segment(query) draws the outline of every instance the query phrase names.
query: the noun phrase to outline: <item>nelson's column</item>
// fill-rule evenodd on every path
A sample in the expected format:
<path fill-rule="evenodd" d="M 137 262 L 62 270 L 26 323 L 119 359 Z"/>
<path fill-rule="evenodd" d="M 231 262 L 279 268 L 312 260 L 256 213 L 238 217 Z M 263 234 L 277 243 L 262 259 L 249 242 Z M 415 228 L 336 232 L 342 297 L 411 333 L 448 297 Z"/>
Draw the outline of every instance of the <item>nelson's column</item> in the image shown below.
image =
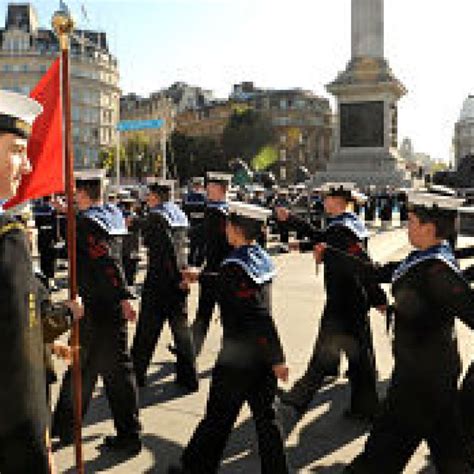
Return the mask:
<path fill-rule="evenodd" d="M 405 88 L 392 72 L 384 55 L 384 0 L 352 0 L 352 58 L 348 64 L 345 71 L 339 74 L 335 81 L 327 86 L 327 90 L 337 98 L 338 121 L 335 133 L 335 147 L 325 172 L 316 174 L 315 181 L 319 183 L 330 181 L 354 181 L 360 186 L 374 185 L 381 186 L 405 186 L 410 184 L 398 153 L 397 118 L 397 102 L 406 92 Z"/>

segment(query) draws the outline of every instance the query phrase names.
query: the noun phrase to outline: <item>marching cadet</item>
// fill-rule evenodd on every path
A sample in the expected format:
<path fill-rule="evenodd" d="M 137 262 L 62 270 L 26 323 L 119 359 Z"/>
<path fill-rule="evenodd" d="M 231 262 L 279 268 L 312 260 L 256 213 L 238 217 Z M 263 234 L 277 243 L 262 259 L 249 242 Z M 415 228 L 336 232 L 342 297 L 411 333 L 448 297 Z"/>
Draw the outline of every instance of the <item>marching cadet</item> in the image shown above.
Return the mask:
<path fill-rule="evenodd" d="M 371 474 L 383 472 L 389 474 L 401 473 L 422 440 L 426 441 L 430 449 L 432 461 L 439 473 L 460 474 L 473 473 L 468 464 L 459 411 L 458 379 L 461 371 L 461 364 L 454 327 L 455 318 L 458 317 L 472 329 L 474 328 L 474 294 L 461 272 L 449 242 L 455 232 L 457 209 L 463 202 L 457 198 L 411 192 L 409 198 L 408 238 L 415 249 L 404 261 L 390 263 L 379 267 L 351 256 L 342 257 L 351 271 L 362 272 L 379 282 L 391 282 L 394 300 L 393 313 L 393 351 L 395 364 L 387 394 L 380 416 L 376 421 L 362 453 L 346 468 L 345 472 Z M 321 245 L 316 252 L 318 259 L 329 258 L 334 251 Z"/>
<path fill-rule="evenodd" d="M 199 301 L 196 316 L 192 326 L 193 339 L 196 357 L 200 354 L 206 336 L 208 331 L 213 312 L 217 302 L 217 286 L 218 274 L 221 263 L 229 254 L 232 249 L 227 241 L 225 232 L 228 212 L 228 204 L 226 200 L 227 191 L 231 180 L 231 175 L 218 172 L 208 172 L 206 182 L 207 201 L 203 223 L 199 231 L 198 242 L 199 251 L 196 256 L 190 260 L 190 265 L 197 267 L 205 264 L 200 277 Z"/>
<path fill-rule="evenodd" d="M 35 224 L 38 231 L 38 249 L 40 256 L 40 265 L 41 271 L 46 278 L 45 282 L 47 287 L 53 291 L 57 289 L 54 283 L 55 267 L 55 246 L 57 239 L 57 215 L 56 210 L 51 204 L 51 197 L 47 196 L 42 199 L 42 203 L 34 207 L 34 212 Z"/>
<path fill-rule="evenodd" d="M 0 471 L 4 474 L 30 473 L 41 474 L 50 472 L 52 460 L 49 451 L 49 408 L 47 403 L 45 386 L 46 380 L 41 323 L 41 315 L 44 309 L 40 303 L 40 283 L 33 275 L 30 247 L 24 227 L 14 217 L 0 211 L 0 272 L 2 284 L 0 288 L 0 306 L 2 310 L 0 321 L 0 378 L 2 385 L 0 392 Z M 0 90 L 0 201 L 8 200 L 16 194 L 22 175 L 30 172 L 31 168 L 26 154 L 27 142 L 34 121 L 43 108 L 35 101 L 19 94 Z M 71 311 L 78 315 L 77 308 L 69 301 Z"/>
<path fill-rule="evenodd" d="M 190 222 L 189 241 L 189 250 L 190 260 L 198 258 L 196 253 L 200 250 L 199 241 L 199 229 L 202 224 L 205 215 L 206 197 L 204 184 L 205 184 L 204 178 L 200 177 L 194 177 L 191 181 L 191 190 L 184 196 L 183 205 L 183 210 L 187 216 Z"/>
<path fill-rule="evenodd" d="M 230 214 L 226 227 L 227 239 L 234 249 L 224 260 L 219 269 L 218 287 L 220 312 L 223 329 L 223 343 L 213 373 L 205 416 L 196 429 L 181 457 L 181 466 L 170 467 L 168 473 L 173 474 L 211 474 L 216 473 L 232 428 L 244 403 L 248 402 L 254 418 L 259 441 L 259 447 L 263 474 L 286 474 L 288 471 L 282 438 L 273 406 L 278 379 L 287 381 L 288 371 L 278 334 L 272 317 L 271 304 L 271 286 L 275 271 L 270 257 L 255 241 L 271 211 L 246 203 L 230 203 Z M 199 275 L 191 269 L 184 274 L 191 281 L 195 281 Z"/>
<path fill-rule="evenodd" d="M 348 374 L 351 386 L 351 408 L 344 413 L 349 417 L 364 420 L 372 420 L 378 407 L 378 398 L 376 388 L 376 370 L 370 323 L 367 315 L 370 307 L 384 308 L 387 303 L 386 295 L 379 286 L 367 281 L 348 271 L 337 257 L 325 259 L 324 276 L 327 298 L 312 356 L 304 375 L 297 381 L 289 392 L 284 392 L 279 396 L 282 402 L 293 407 L 298 413 L 303 413 L 322 384 L 325 376 L 330 375 L 339 362 L 341 349 L 349 358 L 349 369 Z M 301 251 L 311 251 L 316 243 L 323 242 L 342 250 L 355 253 L 361 253 L 366 249 L 368 234 L 364 226 L 358 218 L 347 209 L 355 191 L 353 183 L 327 183 L 322 189 L 328 224 L 324 231 L 319 231 L 303 220 L 290 215 L 288 209 L 277 208 L 277 217 L 310 237 L 309 241 L 302 241 L 297 245 Z"/>
<path fill-rule="evenodd" d="M 130 455 L 136 455 L 141 449 L 141 427 L 138 415 L 138 403 L 135 377 L 127 343 L 127 321 L 133 321 L 137 318 L 130 302 L 132 295 L 128 292 L 120 260 L 121 256 L 120 237 L 126 233 L 124 219 L 119 209 L 109 204 L 103 205 L 103 187 L 104 175 L 95 170 L 88 174 L 84 172 L 76 177 L 76 200 L 79 211 L 77 218 L 77 270 L 79 293 L 84 303 L 85 314 L 80 323 L 81 364 L 83 387 L 83 413 L 86 414 L 98 376 L 102 376 L 113 417 L 117 435 L 105 437 L 104 446 L 112 450 L 118 450 Z M 53 435 L 58 436 L 63 444 L 69 444 L 72 440 L 73 428 L 72 379 L 71 369 L 65 375 L 53 419 Z"/>
<path fill-rule="evenodd" d="M 162 181 L 149 185 L 148 202 L 149 210 L 148 215 L 140 225 L 144 239 L 144 244 L 148 249 L 148 268 L 143 289 L 140 315 L 131 352 L 138 384 L 144 387 L 146 373 L 165 321 L 168 321 L 175 341 L 175 352 L 177 356 L 176 383 L 188 390 L 195 392 L 198 388 L 198 379 L 196 371 L 193 345 L 187 315 L 187 303 L 188 289 L 183 283 L 181 272 L 187 265 L 186 258 L 186 239 L 189 226 L 187 217 L 179 207 L 171 201 L 172 191 L 172 181 Z"/>

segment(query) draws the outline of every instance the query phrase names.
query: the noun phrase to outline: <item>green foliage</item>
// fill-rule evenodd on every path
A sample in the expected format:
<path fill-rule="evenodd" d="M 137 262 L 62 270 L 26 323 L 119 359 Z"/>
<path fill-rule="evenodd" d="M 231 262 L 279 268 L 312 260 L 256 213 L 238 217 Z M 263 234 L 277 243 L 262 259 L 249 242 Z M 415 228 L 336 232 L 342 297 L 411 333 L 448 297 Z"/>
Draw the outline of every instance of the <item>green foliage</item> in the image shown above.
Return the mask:
<path fill-rule="evenodd" d="M 268 145 L 261 149 L 259 153 L 253 158 L 251 163 L 252 167 L 255 171 L 265 171 L 273 165 L 278 161 L 278 151 L 274 146 Z"/>
<path fill-rule="evenodd" d="M 229 119 L 228 123 L 223 132 L 222 144 L 224 155 L 229 161 L 241 157 L 246 163 L 251 163 L 252 159 L 259 154 L 262 149 L 268 145 L 274 142 L 274 133 L 270 122 L 260 113 L 252 109 L 234 111 Z"/>
<path fill-rule="evenodd" d="M 228 170 L 228 165 L 223 154 L 222 149 L 218 142 L 214 139 L 209 137 L 191 137 L 179 132 L 173 132 L 170 139 L 171 159 L 176 177 L 183 182 L 194 176 L 203 176 L 207 171 L 214 170 Z"/>

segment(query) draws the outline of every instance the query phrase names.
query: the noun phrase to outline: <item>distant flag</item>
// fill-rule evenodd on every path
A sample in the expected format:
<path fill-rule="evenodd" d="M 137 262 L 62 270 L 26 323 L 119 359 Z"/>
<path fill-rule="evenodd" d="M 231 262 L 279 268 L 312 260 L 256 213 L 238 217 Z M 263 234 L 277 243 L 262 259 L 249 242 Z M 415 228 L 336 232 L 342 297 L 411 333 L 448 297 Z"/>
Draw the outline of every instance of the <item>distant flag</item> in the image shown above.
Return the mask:
<path fill-rule="evenodd" d="M 253 158 L 251 163 L 252 167 L 255 171 L 263 171 L 267 169 L 278 161 L 278 152 L 276 148 L 272 146 L 268 145 L 261 149 L 259 153 Z"/>
<path fill-rule="evenodd" d="M 31 163 L 32 169 L 31 173 L 23 176 L 18 192 L 4 207 L 5 209 L 19 204 L 27 200 L 41 197 L 64 191 L 63 149 L 62 126 L 61 88 L 60 59 L 56 59 L 29 96 L 39 102 L 43 107 L 43 113 L 35 120 L 28 144 L 27 155 Z"/>

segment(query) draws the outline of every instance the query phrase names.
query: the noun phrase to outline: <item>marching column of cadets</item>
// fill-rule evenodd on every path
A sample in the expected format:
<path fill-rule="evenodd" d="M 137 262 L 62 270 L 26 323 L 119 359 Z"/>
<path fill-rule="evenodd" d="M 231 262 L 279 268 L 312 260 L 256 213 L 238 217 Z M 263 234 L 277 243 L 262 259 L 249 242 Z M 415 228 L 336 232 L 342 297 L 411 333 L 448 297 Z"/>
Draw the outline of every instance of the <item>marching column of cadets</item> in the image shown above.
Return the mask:
<path fill-rule="evenodd" d="M 76 175 L 78 278 L 84 309 L 75 302 L 52 304 L 39 279 L 33 274 L 27 239 L 21 224 L 7 213 L 0 214 L 0 273 L 5 281 L 0 292 L 0 334 L 1 378 L 6 382 L 1 394 L 0 431 L 0 472 L 52 472 L 44 343 L 52 343 L 70 318 L 80 318 L 83 383 L 83 408 L 85 415 L 98 376 L 103 377 L 117 435 L 104 438 L 105 447 L 133 457 L 141 451 L 141 427 L 138 411 L 137 382 L 145 386 L 147 368 L 165 320 L 170 324 L 175 340 L 176 382 L 190 392 L 198 389 L 195 355 L 201 350 L 215 304 L 219 305 L 223 334 L 222 346 L 214 367 L 206 411 L 177 464 L 169 467 L 169 473 L 216 473 L 230 432 L 245 401 L 249 404 L 255 421 L 263 474 L 289 472 L 277 411 L 293 410 L 297 420 L 306 410 L 316 390 L 338 364 L 341 350 L 348 356 L 352 395 L 348 415 L 374 422 L 363 452 L 345 470 L 349 473 L 400 473 L 421 441 L 426 440 L 439 473 L 472 473 L 474 462 L 474 389 L 474 370 L 471 366 L 459 391 L 458 384 L 461 368 L 454 330 L 454 319 L 458 317 L 474 329 L 474 294 L 467 282 L 473 280 L 474 269 L 460 270 L 456 259 L 473 257 L 473 248 L 453 250 L 457 209 L 463 203 L 449 195 L 413 193 L 408 196 L 408 236 L 415 249 L 405 260 L 380 266 L 372 262 L 367 253 L 367 232 L 360 219 L 346 208 L 356 195 L 355 187 L 347 182 L 323 186 L 324 206 L 328 218 L 325 230 L 318 229 L 293 216 L 284 203 L 275 213 L 282 229 L 295 228 L 306 240 L 290 247 L 313 251 L 316 262 L 324 262 L 327 300 L 315 346 L 307 370 L 289 392 L 277 392 L 277 380 L 288 380 L 288 367 L 272 314 L 271 285 L 276 271 L 268 253 L 256 242 L 270 214 L 258 201 L 253 204 L 225 202 L 230 177 L 217 172 L 207 176 L 208 200 L 198 199 L 200 216 L 191 217 L 192 250 L 187 262 L 183 247 L 191 222 L 171 200 L 171 184 L 164 182 L 150 186 L 148 198 L 149 214 L 138 218 L 130 209 L 126 219 L 116 206 L 102 202 L 104 181 L 95 172 Z M 15 194 L 22 174 L 29 172 L 26 145 L 32 122 L 42 109 L 33 100 L 0 90 L 0 170 L 0 199 L 7 200 Z M 367 313 L 372 306 L 392 317 L 386 320 L 393 326 L 395 366 L 386 398 L 379 403 L 376 390 L 375 356 Z M 130 354 L 127 338 L 127 322 L 136 320 L 128 284 L 133 282 L 136 244 L 122 256 L 121 245 L 127 237 L 126 224 L 142 231 L 149 259 L 136 336 Z M 52 432 L 64 445 L 72 442 L 71 374 L 66 372 L 53 418 Z M 199 309 L 193 327 L 188 326 L 187 297 L 191 283 L 201 284 Z M 42 241 L 46 254 L 41 263 L 48 274 L 45 283 L 51 283 L 51 227 L 45 219 L 37 224 L 45 233 Z M 394 304 L 390 306 L 379 284 L 391 280 Z M 69 357 L 67 349 L 57 346 L 56 354 Z M 340 290 L 351 298 L 335 299 Z M 52 210 L 44 208 L 43 217 L 49 218 Z M 127 279 L 124 268 L 128 257 Z"/>

